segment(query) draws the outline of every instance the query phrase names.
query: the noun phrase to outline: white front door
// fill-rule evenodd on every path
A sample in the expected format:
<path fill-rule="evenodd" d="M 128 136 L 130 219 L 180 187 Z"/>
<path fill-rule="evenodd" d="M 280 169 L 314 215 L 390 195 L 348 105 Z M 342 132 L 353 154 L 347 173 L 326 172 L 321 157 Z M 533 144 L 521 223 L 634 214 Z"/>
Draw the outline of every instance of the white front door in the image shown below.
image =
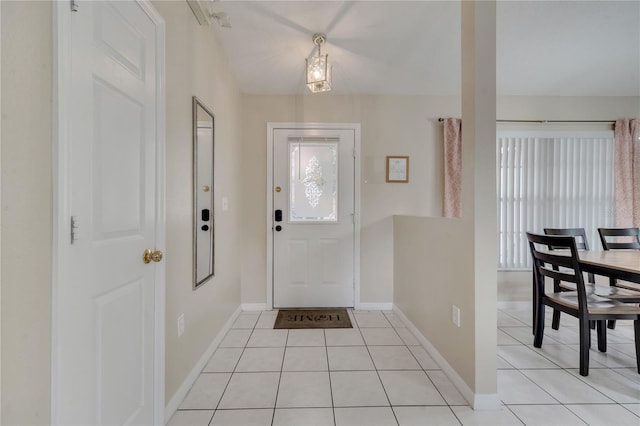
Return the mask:
<path fill-rule="evenodd" d="M 60 161 L 66 181 L 60 184 L 60 221 L 69 222 L 69 234 L 59 236 L 59 273 L 54 296 L 54 316 L 52 420 L 55 425 L 90 425 L 154 424 L 158 419 L 153 405 L 165 398 L 158 395 L 157 372 L 165 366 L 156 366 L 158 296 L 163 290 L 164 262 L 143 262 L 143 251 L 162 249 L 164 234 L 163 229 L 162 184 L 163 168 L 159 161 L 162 151 L 160 80 L 157 49 L 163 42 L 148 5 L 132 1 L 80 2 L 77 13 L 58 8 L 58 13 L 69 13 L 68 17 L 60 17 L 59 23 L 69 22 L 69 53 L 60 69 L 70 72 L 68 91 L 60 95 L 68 101 L 68 116 L 62 119 L 61 126 L 67 127 L 68 139 L 60 141 L 64 157 Z"/>
<path fill-rule="evenodd" d="M 354 189 L 355 153 L 354 149 L 355 137 L 353 129 L 275 129 L 273 135 L 273 230 L 273 306 L 277 308 L 298 307 L 354 307 L 354 224 L 355 204 Z"/>

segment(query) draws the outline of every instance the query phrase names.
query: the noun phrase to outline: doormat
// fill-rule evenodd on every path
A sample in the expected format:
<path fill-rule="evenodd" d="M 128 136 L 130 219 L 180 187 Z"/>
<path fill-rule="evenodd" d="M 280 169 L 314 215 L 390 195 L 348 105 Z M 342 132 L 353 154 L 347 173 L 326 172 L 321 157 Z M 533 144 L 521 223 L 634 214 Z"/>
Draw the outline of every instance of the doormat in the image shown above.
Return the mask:
<path fill-rule="evenodd" d="M 274 329 L 308 329 L 331 328 L 353 328 L 346 309 L 325 309 L 317 310 L 297 309 L 295 310 L 279 310 L 275 323 Z"/>

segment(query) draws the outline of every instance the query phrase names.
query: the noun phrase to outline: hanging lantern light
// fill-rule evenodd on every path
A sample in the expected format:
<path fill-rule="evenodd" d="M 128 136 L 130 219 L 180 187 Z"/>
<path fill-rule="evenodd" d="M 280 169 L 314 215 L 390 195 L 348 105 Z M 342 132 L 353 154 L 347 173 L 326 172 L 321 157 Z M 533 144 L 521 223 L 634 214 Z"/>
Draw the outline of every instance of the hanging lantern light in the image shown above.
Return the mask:
<path fill-rule="evenodd" d="M 326 38 L 325 34 L 317 33 L 312 36 L 312 41 L 317 47 L 318 45 L 317 56 L 312 56 L 306 59 L 306 84 L 310 91 L 314 93 L 325 92 L 331 90 L 331 68 L 328 62 L 328 54 L 322 55 L 321 46 L 326 42 Z"/>

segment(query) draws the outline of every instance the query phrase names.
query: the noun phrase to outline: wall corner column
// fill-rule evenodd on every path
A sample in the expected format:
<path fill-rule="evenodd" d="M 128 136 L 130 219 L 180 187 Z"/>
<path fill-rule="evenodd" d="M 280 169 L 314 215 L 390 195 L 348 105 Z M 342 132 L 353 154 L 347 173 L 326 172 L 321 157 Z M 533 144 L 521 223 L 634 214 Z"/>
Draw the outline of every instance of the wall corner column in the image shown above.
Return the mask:
<path fill-rule="evenodd" d="M 496 360 L 497 290 L 497 241 L 496 160 L 495 142 L 496 134 L 496 1 L 462 1 L 462 109 L 463 169 L 463 217 L 472 222 L 470 239 L 473 245 L 474 293 L 475 380 L 473 386 L 475 399 L 472 403 L 474 409 L 498 409 Z"/>

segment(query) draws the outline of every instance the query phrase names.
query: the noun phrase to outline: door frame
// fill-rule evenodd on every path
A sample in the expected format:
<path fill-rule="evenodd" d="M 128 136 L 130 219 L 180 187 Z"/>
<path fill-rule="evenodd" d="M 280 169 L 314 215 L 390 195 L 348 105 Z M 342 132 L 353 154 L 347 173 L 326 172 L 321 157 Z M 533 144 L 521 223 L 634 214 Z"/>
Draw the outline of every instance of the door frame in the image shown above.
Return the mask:
<path fill-rule="evenodd" d="M 361 151 L 361 123 L 330 123 L 308 122 L 267 122 L 267 171 L 266 194 L 266 222 L 267 236 L 266 241 L 267 245 L 266 292 L 266 309 L 273 309 L 273 228 L 273 159 L 274 131 L 283 129 L 298 130 L 307 130 L 311 129 L 322 130 L 353 130 L 354 134 L 354 233 L 354 308 L 358 309 L 360 305 L 360 213 L 361 205 L 360 201 L 361 179 L 360 155 Z"/>
<path fill-rule="evenodd" d="M 57 409 L 58 399 L 57 386 L 60 380 L 59 374 L 56 367 L 58 362 L 57 347 L 58 343 L 57 326 L 58 312 L 65 307 L 58 306 L 58 289 L 66 273 L 63 267 L 66 253 L 65 248 L 71 231 L 68 219 L 71 215 L 69 203 L 70 175 L 70 138 L 71 105 L 73 101 L 70 95 L 73 82 L 71 78 L 71 24 L 70 1 L 60 1 L 53 4 L 53 136 L 52 159 L 53 163 L 52 214 L 53 218 L 52 253 L 51 336 L 51 404 L 50 416 L 51 424 L 56 424 L 58 417 Z M 155 25 L 156 43 L 156 136 L 156 247 L 165 247 L 166 237 L 165 194 L 165 22 L 149 0 L 135 0 Z M 154 337 L 154 395 L 153 400 L 154 424 L 164 424 L 165 386 L 165 262 L 156 263 Z"/>

